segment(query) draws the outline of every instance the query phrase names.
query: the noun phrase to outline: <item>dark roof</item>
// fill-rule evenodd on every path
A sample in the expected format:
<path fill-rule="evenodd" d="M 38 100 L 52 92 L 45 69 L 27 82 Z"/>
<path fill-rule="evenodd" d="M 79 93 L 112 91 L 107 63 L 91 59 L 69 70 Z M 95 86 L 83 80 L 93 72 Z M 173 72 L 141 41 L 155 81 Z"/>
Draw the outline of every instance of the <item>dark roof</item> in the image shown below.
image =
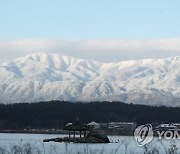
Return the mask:
<path fill-rule="evenodd" d="M 70 125 L 65 126 L 64 129 L 64 130 L 75 131 L 87 131 L 91 128 L 90 127 L 86 125 L 81 123 L 78 121 L 76 121 L 76 122 Z"/>

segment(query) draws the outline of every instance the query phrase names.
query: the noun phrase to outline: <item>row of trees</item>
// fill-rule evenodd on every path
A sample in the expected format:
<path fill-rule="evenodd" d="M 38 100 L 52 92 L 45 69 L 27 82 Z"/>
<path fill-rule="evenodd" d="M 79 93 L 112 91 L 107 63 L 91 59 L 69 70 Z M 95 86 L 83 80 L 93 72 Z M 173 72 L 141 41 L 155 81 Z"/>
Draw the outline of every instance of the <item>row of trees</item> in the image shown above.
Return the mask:
<path fill-rule="evenodd" d="M 92 121 L 101 122 L 124 121 L 132 122 L 136 122 L 138 124 L 153 123 L 170 122 L 168 123 L 175 122 L 180 122 L 180 108 L 156 107 L 152 107 L 148 106 L 140 105 L 127 104 L 119 102 L 101 102 L 83 103 L 79 102 L 77 103 L 73 103 L 61 101 L 49 101 L 51 102 L 30 103 L 26 103 L 3 105 L 2 103 L 0 106 L 0 129 L 13 129 L 36 128 L 62 128 L 66 123 L 75 121 L 78 116 L 79 120 L 85 123 L 88 123 Z"/>

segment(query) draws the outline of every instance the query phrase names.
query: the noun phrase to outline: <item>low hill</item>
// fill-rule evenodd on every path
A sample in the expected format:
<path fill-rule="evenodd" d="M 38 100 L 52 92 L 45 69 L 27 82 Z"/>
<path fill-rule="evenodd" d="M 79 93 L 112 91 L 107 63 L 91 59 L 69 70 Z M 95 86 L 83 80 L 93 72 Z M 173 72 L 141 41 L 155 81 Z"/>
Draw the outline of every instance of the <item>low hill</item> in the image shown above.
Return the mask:
<path fill-rule="evenodd" d="M 22 103 L 5 105 L 3 104 L 0 105 L 0 129 L 13 129 L 36 128 L 62 128 L 66 123 L 75 121 L 78 116 L 79 120 L 85 123 L 88 123 L 92 121 L 100 122 L 104 123 L 116 121 L 131 122 L 135 122 L 138 124 L 169 122 L 169 123 L 173 122 L 177 123 L 180 122 L 180 108 L 164 107 L 152 107 L 143 105 L 139 105 L 127 104 L 119 102 L 99 102 L 83 103 L 79 102 L 77 103 L 73 103 L 61 101 L 49 101 L 51 102 L 29 103 Z"/>

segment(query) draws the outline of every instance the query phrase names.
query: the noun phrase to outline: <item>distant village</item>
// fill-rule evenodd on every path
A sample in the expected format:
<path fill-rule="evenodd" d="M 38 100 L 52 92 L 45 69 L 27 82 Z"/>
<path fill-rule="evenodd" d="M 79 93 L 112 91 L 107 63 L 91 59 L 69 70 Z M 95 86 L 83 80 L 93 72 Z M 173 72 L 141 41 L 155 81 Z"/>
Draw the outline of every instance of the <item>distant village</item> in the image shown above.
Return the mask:
<path fill-rule="evenodd" d="M 102 123 L 98 123 L 94 121 L 91 122 L 87 124 L 86 125 L 97 132 L 98 132 L 110 135 L 133 135 L 135 128 L 136 130 L 137 124 L 134 122 L 118 122 Z M 180 123 L 162 123 L 154 126 L 153 129 L 154 131 L 158 130 L 161 131 L 166 130 L 164 131 L 171 130 L 176 130 L 180 131 Z M 59 129 L 53 129 L 49 130 L 45 130 L 48 132 L 55 132 L 53 133 L 59 132 L 64 134 L 68 133 L 66 131 Z M 64 126 L 67 126 L 72 124 L 74 123 L 68 123 Z"/>
<path fill-rule="evenodd" d="M 93 121 L 84 125 L 88 126 L 91 129 L 97 132 L 103 133 L 109 135 L 133 135 L 135 128 L 136 130 L 137 124 L 134 122 L 116 122 L 104 123 L 100 123 Z M 62 128 L 44 129 L 39 129 L 27 128 L 23 130 L 14 130 L 14 132 L 19 133 L 23 132 L 24 133 L 39 133 L 62 134 L 66 134 L 69 132 Z M 166 130 L 164 131 L 171 130 L 175 130 L 180 131 L 180 123 L 163 123 L 159 124 L 153 125 L 153 129 L 154 131 L 158 130 L 161 131 Z M 13 130 L 1 130 L 1 132 L 13 132 Z M 68 123 L 64 125 L 64 127 L 74 124 L 72 123 Z"/>
<path fill-rule="evenodd" d="M 86 125 L 91 129 L 97 132 L 103 133 L 111 135 L 132 135 L 136 127 L 136 123 L 132 122 L 118 122 L 102 123 L 98 123 L 94 121 L 91 122 L 84 125 Z M 67 134 L 68 132 L 64 130 L 63 129 L 63 128 L 44 129 L 37 129 L 27 128 L 23 130 L 19 130 L 19 132 L 34 133 L 44 133 L 61 134 Z M 64 127 L 74 124 L 72 123 L 66 123 Z M 18 130 L 15 130 L 15 132 L 18 132 Z M 12 130 L 10 130 L 8 131 L 12 132 Z M 3 131 L 7 131 L 9 130 L 5 130 Z"/>
<path fill-rule="evenodd" d="M 118 122 L 102 123 L 98 123 L 94 121 L 87 124 L 87 125 L 94 129 L 95 130 L 101 132 L 103 132 L 107 134 L 111 134 L 114 135 L 112 134 L 117 135 L 115 134 L 124 135 L 131 135 L 135 129 L 136 127 L 136 123 L 132 122 Z"/>

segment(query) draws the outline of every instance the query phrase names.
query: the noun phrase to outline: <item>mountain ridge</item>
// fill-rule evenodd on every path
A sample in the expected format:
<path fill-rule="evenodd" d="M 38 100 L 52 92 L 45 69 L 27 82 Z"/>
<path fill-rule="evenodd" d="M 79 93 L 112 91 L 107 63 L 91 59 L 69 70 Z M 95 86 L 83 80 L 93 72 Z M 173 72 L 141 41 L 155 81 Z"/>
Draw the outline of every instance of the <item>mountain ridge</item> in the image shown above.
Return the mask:
<path fill-rule="evenodd" d="M 74 58 L 69 56 L 54 54 L 35 53 L 4 63 L 0 64 L 0 103 L 9 103 L 32 102 L 56 100 L 75 101 L 82 101 L 86 102 L 99 100 L 100 101 L 108 100 L 109 101 L 119 101 L 128 103 L 141 104 L 160 106 L 162 105 L 167 106 L 180 106 L 180 63 L 180 57 L 173 57 L 161 59 L 154 59 L 134 60 L 118 62 L 104 63 L 96 61 Z"/>

